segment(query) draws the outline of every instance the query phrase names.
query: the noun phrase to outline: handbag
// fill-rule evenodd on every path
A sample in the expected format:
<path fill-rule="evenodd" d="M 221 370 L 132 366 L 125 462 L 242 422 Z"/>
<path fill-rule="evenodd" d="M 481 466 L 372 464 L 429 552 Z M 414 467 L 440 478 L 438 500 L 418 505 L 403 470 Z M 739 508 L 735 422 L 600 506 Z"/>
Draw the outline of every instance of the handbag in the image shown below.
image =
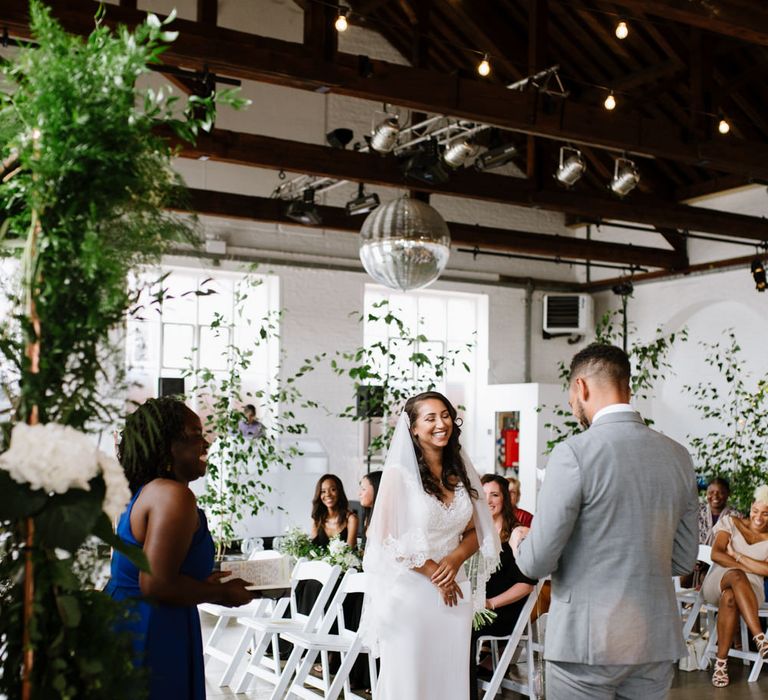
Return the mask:
<path fill-rule="evenodd" d="M 686 655 L 679 660 L 679 670 L 688 672 L 700 670 L 699 664 L 704 655 L 707 645 L 707 640 L 700 635 L 696 634 L 692 634 L 686 642 Z"/>

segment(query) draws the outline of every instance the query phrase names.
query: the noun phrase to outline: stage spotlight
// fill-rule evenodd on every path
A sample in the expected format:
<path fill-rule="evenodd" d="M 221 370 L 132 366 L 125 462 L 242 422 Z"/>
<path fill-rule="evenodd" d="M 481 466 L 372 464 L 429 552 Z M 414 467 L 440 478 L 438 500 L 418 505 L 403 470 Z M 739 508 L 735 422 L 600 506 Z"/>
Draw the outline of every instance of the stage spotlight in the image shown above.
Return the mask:
<path fill-rule="evenodd" d="M 755 285 L 758 292 L 764 292 L 768 284 L 767 281 L 765 267 L 763 261 L 759 258 L 757 258 L 751 262 L 751 270 Z"/>
<path fill-rule="evenodd" d="M 443 154 L 443 160 L 445 164 L 454 169 L 456 169 L 460 167 L 477 154 L 480 147 L 466 140 L 459 139 L 448 145 Z"/>
<path fill-rule="evenodd" d="M 573 186 L 582 176 L 586 169 L 586 162 L 581 152 L 575 148 L 565 146 L 560 148 L 559 164 L 554 176 L 560 183 L 568 187 Z"/>
<path fill-rule="evenodd" d="M 286 212 L 286 216 L 290 219 L 299 223 L 307 225 L 320 225 L 322 221 L 314 201 L 315 191 L 310 188 L 305 189 L 301 200 L 294 200 L 289 203 Z"/>
<path fill-rule="evenodd" d="M 443 166 L 438 148 L 437 140 L 431 139 L 411 152 L 404 164 L 403 169 L 406 177 L 430 184 L 442 184 L 448 181 L 449 175 Z"/>
<path fill-rule="evenodd" d="M 374 128 L 370 140 L 370 145 L 373 150 L 382 153 L 389 153 L 396 145 L 400 130 L 399 121 L 398 117 L 394 115 L 388 116 Z"/>
<path fill-rule="evenodd" d="M 344 149 L 352 140 L 354 136 L 353 131 L 347 128 L 337 128 L 326 134 L 326 140 L 333 148 Z"/>
<path fill-rule="evenodd" d="M 380 205 L 380 200 L 378 194 L 374 193 L 366 194 L 364 190 L 364 183 L 359 183 L 357 196 L 348 202 L 345 206 L 347 214 L 351 216 L 356 215 L 368 214 Z"/>
<path fill-rule="evenodd" d="M 614 175 L 609 185 L 612 192 L 621 197 L 625 196 L 635 188 L 640 180 L 640 174 L 634 162 L 626 158 L 616 158 L 615 165 Z"/>
<path fill-rule="evenodd" d="M 495 168 L 501 167 L 512 161 L 517 152 L 517 147 L 513 144 L 505 144 L 494 148 L 490 149 L 481 154 L 475 161 L 474 166 L 479 170 L 489 170 Z"/>

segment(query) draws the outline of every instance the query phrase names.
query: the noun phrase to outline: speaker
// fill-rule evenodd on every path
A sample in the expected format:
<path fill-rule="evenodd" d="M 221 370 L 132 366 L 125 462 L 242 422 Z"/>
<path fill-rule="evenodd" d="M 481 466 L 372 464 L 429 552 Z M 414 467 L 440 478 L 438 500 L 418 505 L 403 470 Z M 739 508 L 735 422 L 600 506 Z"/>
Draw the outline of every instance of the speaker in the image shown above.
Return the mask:
<path fill-rule="evenodd" d="M 384 402 L 385 394 L 383 386 L 371 385 L 362 385 L 357 388 L 356 414 L 358 418 L 371 418 L 384 416 Z"/>
<path fill-rule="evenodd" d="M 185 392 L 185 385 L 184 378 L 174 377 L 161 377 L 158 381 L 158 397 L 173 396 L 182 396 Z"/>

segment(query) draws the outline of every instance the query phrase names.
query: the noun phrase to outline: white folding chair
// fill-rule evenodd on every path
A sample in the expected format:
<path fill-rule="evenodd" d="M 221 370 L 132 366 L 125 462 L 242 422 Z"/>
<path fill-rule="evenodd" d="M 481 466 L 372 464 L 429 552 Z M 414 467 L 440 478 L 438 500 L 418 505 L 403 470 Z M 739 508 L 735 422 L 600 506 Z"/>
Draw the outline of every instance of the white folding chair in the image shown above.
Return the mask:
<path fill-rule="evenodd" d="M 730 648 L 727 656 L 740 659 L 747 665 L 751 662 L 752 666 L 748 678 L 748 682 L 756 682 L 765 662 L 756 651 L 751 651 L 749 647 L 750 639 L 749 631 L 743 618 L 740 618 L 741 649 Z M 701 670 L 707 670 L 710 658 L 716 657 L 717 633 L 716 624 L 712 624 L 709 640 L 700 663 Z M 758 614 L 760 618 L 768 619 L 768 602 L 758 609 Z"/>
<path fill-rule="evenodd" d="M 235 659 L 234 654 L 228 652 L 220 645 L 225 632 L 231 621 L 239 617 L 267 618 L 272 617 L 281 618 L 289 603 L 288 597 L 277 601 L 267 598 L 256 599 L 244 606 L 234 608 L 212 603 L 205 603 L 198 605 L 198 610 L 216 618 L 216 623 L 213 630 L 204 645 L 203 653 L 205 658 L 214 658 L 227 664 L 219 682 L 219 686 L 229 685 L 240 661 Z M 266 552 L 258 550 L 253 550 L 248 560 L 253 560 L 270 557 L 271 558 L 285 556 L 275 552 Z"/>
<path fill-rule="evenodd" d="M 278 685 L 281 675 L 279 636 L 281 632 L 296 631 L 308 632 L 315 631 L 322 618 L 326 605 L 332 594 L 340 573 L 340 567 L 331 565 L 322 561 L 300 561 L 294 569 L 291 580 L 290 607 L 290 619 L 238 617 L 236 622 L 245 628 L 234 654 L 238 661 L 245 657 L 250 643 L 254 645 L 250 660 L 235 689 L 236 693 L 246 692 L 256 676 L 273 685 Z M 296 587 L 299 581 L 314 580 L 322 584 L 322 588 L 309 613 L 303 614 L 298 612 L 296 600 Z M 267 656 L 267 651 L 271 644 L 272 657 Z"/>
<path fill-rule="evenodd" d="M 360 654 L 367 654 L 370 680 L 374 700 L 377 675 L 375 657 L 363 644 L 358 631 L 347 628 L 344 616 L 344 602 L 348 595 L 354 593 L 365 593 L 367 575 L 350 570 L 344 576 L 329 611 L 316 633 L 298 632 L 281 633 L 281 638 L 295 645 L 279 682 L 269 700 L 281 700 L 298 696 L 309 700 L 336 700 L 343 690 L 345 699 L 364 700 L 364 696 L 353 693 L 350 686 L 349 677 L 355 663 Z M 341 663 L 331 683 L 328 655 L 332 651 L 341 655 Z M 322 678 L 320 683 L 309 674 L 319 654 L 322 661 Z M 332 635 L 328 632 L 335 620 L 338 625 L 338 633 Z M 307 689 L 306 683 L 314 687 Z"/>
<path fill-rule="evenodd" d="M 478 650 L 484 642 L 490 642 L 492 651 L 493 674 L 490 680 L 478 680 L 479 687 L 484 690 L 483 700 L 492 700 L 502 687 L 528 697 L 534 697 L 535 653 L 543 653 L 543 640 L 540 634 L 538 641 L 534 641 L 534 627 L 530 619 L 544 581 L 539 581 L 533 591 L 528 595 L 511 634 L 505 637 L 481 636 L 477 641 Z M 511 664 L 515 663 L 519 657 L 519 648 L 522 644 L 524 648 L 526 668 L 526 680 L 507 679 L 507 672 Z M 500 640 L 507 643 L 499 658 L 497 649 L 494 655 L 494 647 Z"/>
<path fill-rule="evenodd" d="M 714 614 L 717 608 L 706 603 L 700 590 L 692 589 L 684 589 L 680 587 L 679 577 L 675 577 L 675 592 L 683 626 L 683 636 L 686 641 L 690 638 L 694 624 L 701 614 L 706 614 L 708 623 L 707 627 L 711 632 L 714 622 Z M 705 545 L 699 545 L 697 557 L 697 561 L 701 561 L 711 566 L 712 562 L 711 555 L 711 546 Z"/>

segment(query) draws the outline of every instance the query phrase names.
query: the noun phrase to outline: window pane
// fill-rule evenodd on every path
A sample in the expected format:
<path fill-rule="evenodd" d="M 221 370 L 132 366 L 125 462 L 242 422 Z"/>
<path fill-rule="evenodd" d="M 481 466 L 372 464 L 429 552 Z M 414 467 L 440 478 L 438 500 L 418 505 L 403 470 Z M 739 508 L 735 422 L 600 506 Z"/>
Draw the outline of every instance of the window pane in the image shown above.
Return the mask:
<path fill-rule="evenodd" d="M 230 335 L 230 329 L 225 327 L 212 328 L 208 326 L 200 326 L 199 364 L 200 368 L 205 368 L 213 370 L 225 370 L 227 366 L 227 360 L 229 355 Z"/>
<path fill-rule="evenodd" d="M 150 322 L 128 322 L 127 327 L 126 350 L 126 361 L 129 367 L 141 368 L 158 367 L 158 324 Z"/>
<path fill-rule="evenodd" d="M 446 338 L 446 312 L 447 308 L 446 299 L 430 295 L 420 298 L 418 302 L 419 330 L 419 334 L 425 336 L 430 340 L 441 340 Z"/>
<path fill-rule="evenodd" d="M 476 304 L 473 300 L 465 298 L 453 298 L 448 300 L 447 310 L 448 324 L 447 340 L 468 340 L 472 339 L 477 327 L 476 308 Z"/>
<path fill-rule="evenodd" d="M 195 343 L 194 326 L 170 323 L 163 323 L 163 347 L 162 366 L 166 368 L 176 368 L 185 369 L 191 367 Z"/>
<path fill-rule="evenodd" d="M 215 319 L 220 317 L 225 325 L 231 325 L 233 304 L 232 283 L 230 279 L 211 279 L 201 276 L 198 300 L 198 323 L 205 325 L 211 325 Z"/>
<path fill-rule="evenodd" d="M 196 293 L 198 286 L 198 275 L 174 271 L 164 280 L 163 285 L 165 290 L 163 298 L 162 318 L 163 322 L 196 324 L 197 320 L 197 298 Z"/>

